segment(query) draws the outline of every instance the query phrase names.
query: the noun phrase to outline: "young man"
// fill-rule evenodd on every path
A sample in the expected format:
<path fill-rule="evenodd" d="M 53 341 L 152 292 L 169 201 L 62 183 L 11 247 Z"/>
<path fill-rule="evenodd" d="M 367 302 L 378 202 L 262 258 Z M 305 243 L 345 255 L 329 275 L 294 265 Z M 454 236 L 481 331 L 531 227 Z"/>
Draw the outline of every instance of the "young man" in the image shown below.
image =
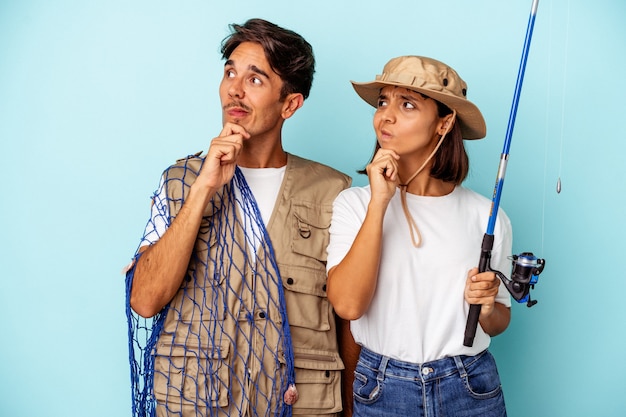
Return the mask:
<path fill-rule="evenodd" d="M 340 373 L 344 366 L 338 353 L 335 316 L 326 296 L 325 262 L 332 203 L 338 192 L 350 186 L 350 178 L 326 166 L 287 153 L 282 146 L 282 124 L 298 110 L 309 95 L 314 73 L 314 58 L 311 46 L 300 35 L 257 18 L 240 25 L 231 25 L 232 34 L 223 41 L 224 74 L 219 91 L 222 108 L 223 129 L 212 141 L 206 155 L 187 157 L 166 169 L 153 199 L 152 216 L 127 279 L 129 306 L 140 316 L 151 318 L 149 331 L 142 330 L 143 321 L 127 308 L 131 333 L 131 357 L 135 415 L 150 414 L 156 405 L 156 415 L 272 415 L 335 415 L 342 410 Z"/>

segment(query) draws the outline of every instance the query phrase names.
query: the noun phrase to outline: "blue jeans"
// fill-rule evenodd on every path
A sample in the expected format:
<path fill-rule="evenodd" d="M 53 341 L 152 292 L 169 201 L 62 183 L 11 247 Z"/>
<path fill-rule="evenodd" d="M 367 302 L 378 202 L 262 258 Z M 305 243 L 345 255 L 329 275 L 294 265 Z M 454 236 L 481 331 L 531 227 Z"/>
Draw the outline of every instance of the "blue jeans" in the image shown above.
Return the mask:
<path fill-rule="evenodd" d="M 506 417 L 504 398 L 499 377 L 493 356 L 486 350 L 475 356 L 454 356 L 422 364 L 415 364 L 392 359 L 362 348 L 359 360 L 356 367 L 353 387 L 354 401 L 354 416 L 365 417 L 373 416 L 468 417 Z"/>

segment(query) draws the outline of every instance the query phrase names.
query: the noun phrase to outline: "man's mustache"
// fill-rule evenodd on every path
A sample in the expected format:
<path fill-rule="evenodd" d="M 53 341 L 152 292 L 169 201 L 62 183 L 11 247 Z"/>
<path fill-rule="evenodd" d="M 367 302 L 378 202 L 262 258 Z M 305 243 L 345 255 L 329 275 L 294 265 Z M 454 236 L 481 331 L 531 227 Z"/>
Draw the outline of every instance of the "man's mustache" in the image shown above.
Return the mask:
<path fill-rule="evenodd" d="M 250 110 L 252 109 L 243 103 L 239 102 L 233 102 L 223 106 L 223 110 L 226 111 L 232 108 L 240 108 L 248 112 L 252 111 Z"/>

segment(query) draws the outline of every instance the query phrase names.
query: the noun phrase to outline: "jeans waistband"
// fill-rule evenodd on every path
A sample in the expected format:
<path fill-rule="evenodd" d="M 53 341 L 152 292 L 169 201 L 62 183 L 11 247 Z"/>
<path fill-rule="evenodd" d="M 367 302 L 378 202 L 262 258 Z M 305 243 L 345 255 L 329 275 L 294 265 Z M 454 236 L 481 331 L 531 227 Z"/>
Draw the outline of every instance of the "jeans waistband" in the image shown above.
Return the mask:
<path fill-rule="evenodd" d="M 384 356 L 362 347 L 359 362 L 365 366 L 378 371 L 378 379 L 382 379 L 386 376 L 390 376 L 402 378 L 419 379 L 425 382 L 458 374 L 462 377 L 466 377 L 466 368 L 489 351 L 486 350 L 474 356 L 458 355 L 460 356 L 447 357 L 437 360 L 420 364 L 402 361 Z"/>

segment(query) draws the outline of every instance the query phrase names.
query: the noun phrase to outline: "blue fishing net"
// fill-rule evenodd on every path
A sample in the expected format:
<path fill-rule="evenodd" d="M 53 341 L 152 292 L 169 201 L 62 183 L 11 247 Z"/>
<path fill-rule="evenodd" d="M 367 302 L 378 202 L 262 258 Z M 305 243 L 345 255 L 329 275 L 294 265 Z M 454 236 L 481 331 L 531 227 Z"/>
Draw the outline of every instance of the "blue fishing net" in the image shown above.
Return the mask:
<path fill-rule="evenodd" d="M 233 179 L 215 195 L 205 212 L 188 272 L 177 295 L 163 310 L 151 318 L 142 318 L 130 308 L 130 294 L 135 270 L 132 266 L 126 274 L 126 311 L 128 322 L 133 416 L 215 416 L 238 415 L 263 416 L 291 416 L 290 396 L 294 394 L 293 385 L 295 381 L 293 352 L 281 278 L 271 243 L 254 198 L 241 172 L 237 167 Z M 200 164 L 188 163 L 192 158 L 165 171 L 161 185 L 154 198 L 168 197 L 159 203 L 170 207 L 182 206 L 190 185 L 188 179 L 198 176 Z M 182 190 L 179 194 L 171 193 L 170 189 Z M 167 225 L 174 217 L 168 214 Z M 134 265 L 141 256 L 140 252 L 135 258 Z"/>

